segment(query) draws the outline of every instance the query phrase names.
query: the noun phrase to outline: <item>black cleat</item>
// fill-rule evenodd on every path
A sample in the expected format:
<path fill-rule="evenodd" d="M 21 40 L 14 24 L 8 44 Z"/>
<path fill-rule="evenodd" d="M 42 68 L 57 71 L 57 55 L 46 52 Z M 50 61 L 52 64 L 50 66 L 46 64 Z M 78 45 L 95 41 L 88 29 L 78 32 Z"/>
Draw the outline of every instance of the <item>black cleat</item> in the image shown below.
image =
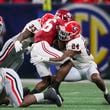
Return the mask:
<path fill-rule="evenodd" d="M 63 103 L 64 100 L 61 94 L 59 93 L 61 92 L 57 92 L 57 93 L 60 97 Z"/>
<path fill-rule="evenodd" d="M 51 88 L 47 89 L 47 90 L 44 94 L 45 99 L 51 100 L 53 102 L 59 107 L 62 105 L 62 101 L 61 98 L 56 92 L 54 88 Z"/>
<path fill-rule="evenodd" d="M 110 94 L 104 94 L 104 97 L 109 104 L 110 104 Z"/>

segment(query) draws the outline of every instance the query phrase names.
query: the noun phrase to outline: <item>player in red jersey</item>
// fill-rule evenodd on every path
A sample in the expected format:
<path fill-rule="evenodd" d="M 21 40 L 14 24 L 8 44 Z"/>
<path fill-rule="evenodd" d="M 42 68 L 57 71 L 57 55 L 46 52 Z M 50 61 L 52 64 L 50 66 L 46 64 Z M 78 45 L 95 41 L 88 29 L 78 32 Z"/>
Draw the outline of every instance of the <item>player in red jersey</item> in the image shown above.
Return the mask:
<path fill-rule="evenodd" d="M 36 61 L 38 55 L 46 56 L 52 58 L 57 58 L 61 56 L 62 56 L 63 53 L 60 51 L 52 47 L 51 46 L 56 38 L 58 30 L 59 30 L 59 25 L 63 25 L 64 23 L 65 22 L 67 22 L 67 20 L 72 20 L 70 15 L 70 17 L 70 19 L 68 16 L 67 17 L 66 21 L 64 20 L 66 19 L 62 20 L 63 17 L 61 17 L 66 15 L 66 13 L 60 14 L 63 16 L 59 16 L 58 11 L 57 14 L 56 13 L 54 18 L 51 18 L 49 19 L 42 25 L 41 30 L 39 30 L 36 34 L 34 38 L 34 42 L 36 42 L 32 45 L 31 50 L 31 64 L 32 62 L 35 66 L 37 70 L 37 71 L 42 79 L 42 81 L 36 85 L 35 89 L 34 90 L 33 89 L 31 93 L 39 92 L 43 90 L 48 86 L 51 84 L 51 73 L 49 69 L 49 64 L 44 63 L 40 63 Z M 42 17 L 41 20 L 41 25 L 42 23 L 42 22 L 45 17 Z M 68 15 L 69 12 L 67 10 L 67 16 Z M 19 41 L 19 44 L 16 44 L 18 45 L 20 44 L 21 45 Z M 69 69 L 70 69 L 69 67 L 68 71 L 69 73 Z M 63 12 L 63 10 L 60 11 Z M 21 40 L 23 38 L 22 36 Z"/>
<path fill-rule="evenodd" d="M 60 23 L 62 23 L 62 20 L 60 19 L 56 20 L 58 19 L 52 18 L 54 19 L 49 19 L 43 26 L 39 32 L 37 33 L 36 34 L 34 38 L 34 42 L 36 43 L 32 44 L 31 51 L 31 64 L 32 62 L 35 66 L 37 70 L 37 71 L 42 79 L 42 83 L 41 81 L 40 83 L 36 85 L 37 90 L 40 91 L 44 90 L 51 82 L 51 73 L 49 69 L 49 64 L 42 63 L 36 62 L 37 57 L 36 59 L 36 57 L 39 55 L 47 56 L 49 57 L 56 58 L 62 55 L 62 52 L 52 47 L 52 45 L 54 41 L 56 38 L 58 30 Z"/>
<path fill-rule="evenodd" d="M 40 83 L 36 85 L 35 89 L 31 92 L 33 93 L 34 92 L 38 92 L 44 90 L 49 84 L 50 86 L 51 80 L 51 74 L 49 66 L 49 64 L 42 63 L 36 62 L 37 56 L 39 55 L 43 56 L 47 56 L 51 58 L 57 58 L 61 56 L 62 56 L 63 53 L 57 49 L 56 49 L 52 47 L 54 40 L 56 40 L 57 35 L 59 30 L 59 26 L 65 24 L 63 23 L 71 20 L 72 20 L 72 17 L 69 11 L 65 10 L 58 10 L 53 18 L 54 19 L 51 19 L 47 20 L 39 32 L 37 32 L 34 38 L 34 42 L 36 42 L 32 45 L 31 56 L 31 64 L 32 62 L 35 66 L 37 70 L 37 71 L 42 79 L 44 79 Z M 64 16 L 66 17 L 63 17 Z M 64 19 L 65 18 L 67 19 Z"/>

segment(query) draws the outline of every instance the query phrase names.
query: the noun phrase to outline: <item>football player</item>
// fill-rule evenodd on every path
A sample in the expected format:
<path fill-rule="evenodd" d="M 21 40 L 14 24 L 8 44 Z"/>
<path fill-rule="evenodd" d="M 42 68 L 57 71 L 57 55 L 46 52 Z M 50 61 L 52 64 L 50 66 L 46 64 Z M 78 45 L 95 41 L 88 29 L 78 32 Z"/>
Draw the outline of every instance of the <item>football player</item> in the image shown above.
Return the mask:
<path fill-rule="evenodd" d="M 39 29 L 40 31 L 41 25 L 39 19 L 35 19 L 37 20 L 33 20 L 28 23 L 27 23 L 22 32 L 21 32 L 15 36 L 6 41 L 6 42 L 3 47 L 1 51 L 0 52 L 0 67 L 4 67 L 13 68 L 14 70 L 18 70 L 18 69 L 21 65 L 23 61 L 23 58 L 24 52 L 27 46 L 29 46 L 29 44 L 33 41 L 32 37 Z M 18 39 L 21 34 L 24 35 L 25 35 L 24 33 L 27 33 L 25 34 L 31 37 L 29 37 L 29 38 L 22 41 L 22 50 L 20 52 L 16 53 L 16 52 L 20 45 L 18 46 L 14 45 L 14 44 L 16 40 L 17 39 Z"/>
<path fill-rule="evenodd" d="M 59 50 L 52 47 L 52 45 L 54 41 L 55 40 L 59 30 L 59 26 L 64 24 L 64 22 L 71 21 L 72 19 L 72 17 L 69 11 L 65 10 L 58 10 L 53 18 L 46 21 L 45 24 L 44 24 L 39 32 L 35 34 L 34 41 L 36 43 L 32 44 L 31 53 L 31 63 L 33 63 L 36 67 L 37 71 L 42 79 L 44 79 L 39 84 L 38 83 L 33 91 L 32 89 L 32 93 L 37 92 L 44 90 L 47 86 L 49 86 L 52 80 L 51 79 L 51 74 L 49 66 L 50 64 L 45 63 L 41 62 L 40 63 L 35 60 L 37 60 L 37 56 L 39 55 L 43 56 L 47 56 L 51 58 L 57 58 L 63 54 L 61 50 L 60 52 Z M 66 19 L 62 20 L 63 18 L 63 16 L 65 16 L 64 18 Z M 44 17 L 46 17 L 45 14 Z"/>
<path fill-rule="evenodd" d="M 1 62 L 0 66 L 3 67 L 12 68 L 17 71 L 17 70 L 22 63 L 23 59 L 22 58 L 23 52 L 24 54 L 25 49 L 29 44 L 30 43 L 32 42 L 31 37 L 33 37 L 35 33 L 39 31 L 41 27 L 46 20 L 47 19 L 48 19 L 53 16 L 52 14 L 48 13 L 48 17 L 46 19 L 42 19 L 42 21 L 39 19 L 34 20 L 30 22 L 27 24 L 26 25 L 23 30 L 22 32 L 21 32 L 17 35 L 8 40 L 3 47 L 1 52 L 0 53 L 0 64 Z M 18 43 L 20 42 L 17 40 L 21 38 L 23 38 L 21 42 L 23 44 Z M 33 97 L 34 103 L 35 101 Z M 17 51 L 20 50 L 20 52 Z M 31 39 L 26 39 L 29 38 Z M 21 36 L 23 37 L 20 37 Z M 17 52 L 19 53 L 16 53 Z"/>
<path fill-rule="evenodd" d="M 26 107 L 34 103 L 40 102 L 44 100 L 44 99 L 53 101 L 57 106 L 61 106 L 62 103 L 60 98 L 59 98 L 57 94 L 53 88 L 51 90 L 51 88 L 44 92 L 45 93 L 40 93 L 36 94 L 26 95 L 27 96 L 23 97 L 23 89 L 21 81 L 18 75 L 13 69 L 5 68 L 0 68 L 0 94 L 2 94 L 2 99 L 0 96 L 0 104 L 3 100 L 4 103 L 4 99 L 6 102 L 6 99 L 9 101 L 12 106 L 19 107 Z"/>
<path fill-rule="evenodd" d="M 66 47 L 66 50 L 62 56 L 62 57 L 51 59 L 53 58 L 47 58 L 45 59 L 44 57 L 44 61 L 46 61 L 46 60 L 58 62 L 63 60 L 68 57 L 71 62 L 72 62 L 74 66 L 79 72 L 81 76 L 85 76 L 86 78 L 92 82 L 94 82 L 101 91 L 102 91 L 107 102 L 110 104 L 110 93 L 109 95 L 108 90 L 103 80 L 100 76 L 100 74 L 97 68 L 97 64 L 96 64 L 92 55 L 86 47 L 85 44 L 83 37 L 80 33 L 81 28 L 80 27 L 79 23 L 75 21 L 71 21 L 67 23 L 66 22 L 65 26 L 61 27 L 59 32 L 59 36 L 58 36 L 60 41 L 65 43 Z M 42 60 L 43 62 L 43 57 Z M 61 72 L 60 74 L 62 74 Z"/>
<path fill-rule="evenodd" d="M 0 52 L 0 67 L 3 68 L 1 67 L 11 68 L 15 70 L 16 72 L 22 64 L 24 59 L 24 52 L 27 47 L 28 45 L 29 47 L 29 44 L 33 41 L 31 37 L 33 36 L 35 32 L 39 30 L 41 27 L 40 19 L 35 19 L 37 20 L 33 20 L 28 23 L 27 23 L 22 32 L 19 33 L 15 36 L 6 41 L 1 51 Z M 19 47 L 15 47 L 15 46 L 14 44 L 16 40 L 21 34 L 25 35 L 25 33 L 30 36 L 29 38 L 22 41 L 22 50 L 20 52 L 16 53 L 17 50 L 15 50 Z M 0 32 L 2 33 L 3 28 L 0 28 L 1 30 Z M 3 100 L 2 102 L 0 104 L 2 104 Z"/>
<path fill-rule="evenodd" d="M 52 47 L 52 45 L 54 41 L 55 40 L 59 29 L 59 25 L 63 25 L 65 22 L 73 20 L 72 19 L 72 17 L 69 11 L 65 10 L 58 10 L 55 15 L 56 16 L 51 16 L 51 19 L 50 16 L 49 18 L 50 14 L 45 14 L 41 19 L 41 24 L 43 24 L 40 30 L 35 34 L 34 39 L 34 44 L 32 44 L 31 51 L 31 63 L 33 63 L 36 67 L 37 71 L 42 79 L 42 81 L 36 85 L 35 89 L 33 89 L 31 93 L 41 92 L 43 90 L 50 85 L 52 77 L 51 78 L 51 73 L 49 69 L 49 64 L 44 63 L 42 62 L 43 63 L 38 63 L 36 60 L 38 55 L 49 56 L 47 57 L 56 58 L 62 56 L 63 53 L 60 51 Z M 26 36 L 24 35 L 23 37 L 22 33 L 20 37 L 19 36 L 16 42 L 15 43 L 16 50 L 18 53 L 21 49 L 22 51 L 22 46 L 21 41 L 26 38 L 30 36 Z"/>

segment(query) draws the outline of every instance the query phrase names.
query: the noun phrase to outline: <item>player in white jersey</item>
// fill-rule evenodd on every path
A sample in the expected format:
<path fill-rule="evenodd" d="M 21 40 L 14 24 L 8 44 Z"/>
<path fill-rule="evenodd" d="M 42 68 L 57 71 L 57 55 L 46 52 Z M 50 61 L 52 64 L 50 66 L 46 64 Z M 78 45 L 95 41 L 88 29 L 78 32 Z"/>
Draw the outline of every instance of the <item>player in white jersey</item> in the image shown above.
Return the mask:
<path fill-rule="evenodd" d="M 7 41 L 3 47 L 3 48 L 0 54 L 1 60 L 0 59 L 1 64 L 0 66 L 3 67 L 12 68 L 17 71 L 17 70 L 21 65 L 23 60 L 23 56 L 25 49 L 29 44 L 32 41 L 29 39 L 29 41 L 28 42 L 28 38 L 31 38 L 33 38 L 34 34 L 38 32 L 40 30 L 41 26 L 40 19 L 35 19 L 37 20 L 34 20 L 30 22 L 27 24 L 26 25 L 23 30 L 23 31 L 19 33 L 19 34 L 12 38 Z M 18 40 L 19 38 L 20 42 L 21 40 L 22 46 Z M 20 50 L 20 52 L 17 51 Z"/>
<path fill-rule="evenodd" d="M 48 60 L 46 61 L 54 61 L 58 62 L 63 60 L 68 57 L 69 59 L 73 64 L 76 69 L 77 67 L 77 69 L 82 77 L 84 76 L 89 80 L 92 82 L 94 82 L 101 91 L 102 91 L 107 102 L 110 104 L 110 93 L 109 95 L 108 90 L 103 80 L 100 76 L 100 74 L 97 68 L 97 64 L 94 62 L 94 58 L 93 57 L 87 49 L 85 45 L 85 43 L 83 37 L 80 33 L 80 26 L 76 21 L 72 21 L 67 23 L 66 22 L 65 26 L 61 27 L 61 30 L 59 32 L 59 39 L 60 41 L 65 43 L 66 47 L 66 51 L 64 53 L 62 57 L 54 59 L 50 58 L 49 59 L 47 58 L 42 58 L 42 62 L 44 59 L 44 61 Z M 62 74 L 61 72 L 60 74 Z"/>
<path fill-rule="evenodd" d="M 13 69 L 5 68 L 0 68 L 0 94 L 5 94 L 3 98 L 3 95 L 1 99 L 0 97 L 0 104 L 1 102 L 1 101 L 5 99 L 7 96 L 7 99 L 9 99 L 11 105 L 17 107 L 25 107 L 30 105 L 34 103 L 43 101 L 45 99 L 53 101 L 57 106 L 61 106 L 62 103 L 61 103 L 60 99 L 54 89 L 48 89 L 46 92 L 42 93 L 35 94 L 29 95 L 25 95 L 27 96 L 23 97 L 23 89 L 21 81 L 18 75 Z"/>
<path fill-rule="evenodd" d="M 0 52 L 0 67 L 4 67 L 13 68 L 14 70 L 18 70 L 18 69 L 21 65 L 23 61 L 24 57 L 23 59 L 24 55 L 24 52 L 27 47 L 33 40 L 33 38 L 32 38 L 36 32 L 40 30 L 41 26 L 39 19 L 35 19 L 37 20 L 33 20 L 26 24 L 26 25 L 23 30 L 23 31 L 20 32 L 20 33 L 6 41 L 6 42 L 3 47 L 1 51 Z M 29 38 L 22 41 L 22 43 L 23 43 L 21 51 L 17 53 L 16 52 L 18 48 L 21 48 L 20 46 L 22 45 L 17 46 L 19 45 L 15 46 L 17 45 L 14 45 L 14 44 L 21 34 L 24 36 L 27 36 L 28 34 Z"/>
<path fill-rule="evenodd" d="M 24 59 L 24 52 L 27 47 L 33 40 L 31 37 L 33 37 L 35 33 L 35 32 L 39 30 L 41 26 L 39 19 L 35 19 L 37 20 L 33 20 L 26 24 L 26 26 L 24 28 L 20 33 L 6 41 L 1 51 L 0 52 L 0 67 L 12 68 L 12 70 L 13 68 L 16 72 L 22 64 Z M 22 41 L 22 50 L 20 52 L 16 53 L 16 49 L 20 48 L 18 47 L 17 47 L 13 44 L 17 41 L 16 40 L 21 34 L 25 36 L 26 35 L 30 36 L 29 38 Z"/>

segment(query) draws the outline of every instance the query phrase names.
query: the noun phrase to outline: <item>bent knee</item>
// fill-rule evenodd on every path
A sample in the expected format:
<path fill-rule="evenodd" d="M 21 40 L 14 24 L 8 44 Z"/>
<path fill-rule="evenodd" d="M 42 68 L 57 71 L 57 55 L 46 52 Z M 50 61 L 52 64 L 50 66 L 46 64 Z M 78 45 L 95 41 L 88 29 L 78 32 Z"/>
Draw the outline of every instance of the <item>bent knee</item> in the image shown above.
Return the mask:
<path fill-rule="evenodd" d="M 94 82 L 96 82 L 101 78 L 99 74 L 95 73 L 91 75 L 91 80 Z"/>

